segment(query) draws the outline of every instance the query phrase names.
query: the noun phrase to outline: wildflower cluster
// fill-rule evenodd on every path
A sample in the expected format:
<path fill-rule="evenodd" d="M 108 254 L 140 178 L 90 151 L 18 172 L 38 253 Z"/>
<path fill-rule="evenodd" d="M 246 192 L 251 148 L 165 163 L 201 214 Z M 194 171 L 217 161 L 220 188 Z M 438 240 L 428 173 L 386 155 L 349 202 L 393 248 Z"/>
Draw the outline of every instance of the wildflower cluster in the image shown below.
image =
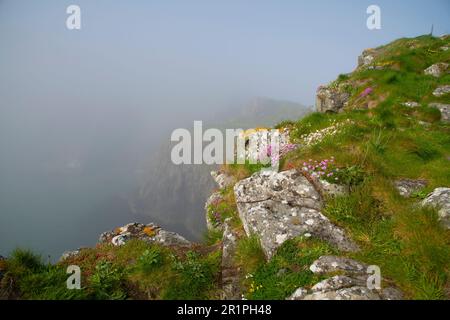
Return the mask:
<path fill-rule="evenodd" d="M 369 87 L 365 89 L 360 95 L 361 98 L 365 97 L 369 95 L 373 92 L 373 89 L 370 87 Z"/>
<path fill-rule="evenodd" d="M 331 122 L 331 126 L 325 128 L 320 130 L 317 130 L 311 133 L 300 136 L 300 139 L 305 146 L 311 146 L 320 142 L 327 137 L 335 135 L 341 131 L 345 125 L 354 123 L 349 119 L 346 120 L 341 122 L 338 122 L 334 120 Z"/>
<path fill-rule="evenodd" d="M 277 152 L 273 152 L 274 149 L 272 145 L 269 145 L 265 151 L 260 155 L 260 159 L 262 160 L 266 158 L 266 157 L 270 157 L 272 165 L 277 163 L 280 159 L 290 152 L 295 150 L 299 147 L 298 146 L 297 144 L 293 144 L 290 143 L 282 145 L 278 151 L 278 154 Z"/>
<path fill-rule="evenodd" d="M 321 161 L 315 160 L 310 159 L 309 161 L 303 163 L 303 167 L 302 170 L 309 175 L 314 178 L 323 179 L 332 182 L 336 183 L 340 179 L 336 175 L 339 170 L 334 163 L 335 161 L 333 156 L 329 159 L 325 159 Z"/>

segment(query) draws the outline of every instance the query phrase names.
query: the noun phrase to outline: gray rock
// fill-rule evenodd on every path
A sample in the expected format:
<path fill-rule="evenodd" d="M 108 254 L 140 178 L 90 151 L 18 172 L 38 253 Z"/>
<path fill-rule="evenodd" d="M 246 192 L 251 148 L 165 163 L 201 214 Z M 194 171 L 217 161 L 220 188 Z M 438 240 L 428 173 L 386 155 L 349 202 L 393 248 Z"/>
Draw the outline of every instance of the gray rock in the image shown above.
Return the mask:
<path fill-rule="evenodd" d="M 322 113 L 329 112 L 334 112 L 336 113 L 341 111 L 346 105 L 351 95 L 347 92 L 343 91 L 339 88 L 334 88 L 327 86 L 322 86 L 317 90 L 316 99 L 316 107 L 317 111 Z"/>
<path fill-rule="evenodd" d="M 367 49 L 362 52 L 362 53 L 358 58 L 358 68 L 370 66 L 368 65 L 372 64 L 375 59 L 375 53 L 376 53 L 374 49 Z"/>
<path fill-rule="evenodd" d="M 302 300 L 381 300 L 380 295 L 373 291 L 365 287 L 359 286 L 353 286 L 355 287 L 345 288 L 337 290 L 322 292 L 314 292 L 305 296 Z"/>
<path fill-rule="evenodd" d="M 450 85 L 442 85 L 444 86 L 440 86 L 433 91 L 433 95 L 437 97 L 440 97 L 445 95 L 449 93 L 450 93 Z"/>
<path fill-rule="evenodd" d="M 224 230 L 222 244 L 222 260 L 221 264 L 222 276 L 222 300 L 235 300 L 240 299 L 241 294 L 240 285 L 239 270 L 236 266 L 234 260 L 238 237 L 236 233 L 232 229 L 230 225 L 231 218 L 227 218 L 224 223 Z"/>
<path fill-rule="evenodd" d="M 167 231 L 152 223 L 145 225 L 141 223 L 130 223 L 115 230 L 102 233 L 99 239 L 99 243 L 110 243 L 116 246 L 120 246 L 132 239 L 137 239 L 151 243 L 157 243 L 166 246 L 189 246 L 192 244 L 183 237 L 176 233 Z"/>
<path fill-rule="evenodd" d="M 236 183 L 236 178 L 232 176 L 230 176 L 224 173 L 216 171 L 212 171 L 211 174 L 211 175 L 219 187 L 220 188 L 222 189 L 227 187 L 232 186 Z"/>
<path fill-rule="evenodd" d="M 341 196 L 347 194 L 348 194 L 348 188 L 345 186 L 328 182 L 328 181 L 321 179 L 316 179 L 317 186 L 322 194 L 328 196 Z"/>
<path fill-rule="evenodd" d="M 406 197 L 410 197 L 413 193 L 418 191 L 425 187 L 428 183 L 424 180 L 403 179 L 399 179 L 394 182 L 396 188 L 399 192 L 401 196 Z"/>
<path fill-rule="evenodd" d="M 438 213 L 439 219 L 445 228 L 450 229 L 450 188 L 436 188 L 433 192 L 428 195 L 422 202 L 422 206 L 430 206 L 435 208 L 439 210 Z"/>
<path fill-rule="evenodd" d="M 358 261 L 342 257 L 332 256 L 322 256 L 309 267 L 311 271 L 318 274 L 335 273 L 343 273 L 324 280 L 316 284 L 309 290 L 302 288 L 298 288 L 292 295 L 287 298 L 289 300 L 398 300 L 402 299 L 402 293 L 398 290 L 392 287 L 384 288 L 380 290 L 367 288 L 367 265 Z"/>
<path fill-rule="evenodd" d="M 59 262 L 61 262 L 67 259 L 75 257 L 79 255 L 82 249 L 83 248 L 78 248 L 80 249 L 69 251 L 65 251 L 61 256 L 59 260 Z"/>
<path fill-rule="evenodd" d="M 322 256 L 314 262 L 310 267 L 311 271 L 316 274 L 324 274 L 336 272 L 344 272 L 348 274 L 357 274 L 361 275 L 366 274 L 368 265 L 355 260 L 343 257 L 335 256 Z"/>
<path fill-rule="evenodd" d="M 449 65 L 446 63 L 437 63 L 433 65 L 424 70 L 424 72 L 426 75 L 430 75 L 435 77 L 439 77 L 447 73 L 447 70 Z"/>
<path fill-rule="evenodd" d="M 410 101 L 402 103 L 402 105 L 410 108 L 420 107 L 420 104 L 414 101 Z"/>
<path fill-rule="evenodd" d="M 345 251 L 354 251 L 359 248 L 346 236 L 344 231 L 332 223 L 320 211 L 322 204 L 319 194 L 314 187 L 305 177 L 295 170 L 290 170 L 279 173 L 271 171 L 262 171 L 237 183 L 234 188 L 235 196 L 240 217 L 247 235 L 257 234 L 266 255 L 270 260 L 278 247 L 282 245 L 286 240 L 309 233 L 313 236 L 329 242 L 338 248 Z"/>
<path fill-rule="evenodd" d="M 436 103 L 430 103 L 429 106 L 432 107 L 439 109 L 441 113 L 441 120 L 445 122 L 450 122 L 450 104 Z"/>

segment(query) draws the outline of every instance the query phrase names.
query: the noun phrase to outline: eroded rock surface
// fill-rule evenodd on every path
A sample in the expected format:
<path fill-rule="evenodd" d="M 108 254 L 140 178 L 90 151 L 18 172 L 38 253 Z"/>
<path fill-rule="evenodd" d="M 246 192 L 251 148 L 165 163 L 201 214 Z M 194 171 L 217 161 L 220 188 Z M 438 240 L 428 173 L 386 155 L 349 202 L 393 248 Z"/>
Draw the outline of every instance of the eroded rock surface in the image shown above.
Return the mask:
<path fill-rule="evenodd" d="M 433 65 L 432 65 L 426 69 L 424 71 L 425 74 L 430 75 L 435 77 L 439 77 L 447 73 L 447 72 L 449 65 L 446 63 L 437 63 Z"/>
<path fill-rule="evenodd" d="M 430 103 L 429 106 L 432 107 L 437 108 L 441 113 L 441 120 L 445 122 L 450 122 L 450 104 L 436 103 Z"/>
<path fill-rule="evenodd" d="M 433 95 L 437 97 L 440 97 L 445 95 L 449 93 L 450 93 L 450 85 L 443 85 L 438 87 L 433 91 Z"/>
<path fill-rule="evenodd" d="M 216 182 L 220 189 L 226 188 L 235 184 L 236 182 L 236 178 L 232 176 L 230 176 L 222 172 L 218 171 L 212 171 L 211 174 L 215 182 Z"/>
<path fill-rule="evenodd" d="M 347 102 L 350 97 L 349 93 L 344 91 L 339 88 L 335 88 L 328 86 L 322 86 L 317 90 L 316 99 L 316 107 L 317 111 L 322 113 L 329 112 L 334 112 L 336 113 L 341 111 L 345 107 Z"/>
<path fill-rule="evenodd" d="M 427 182 L 424 180 L 418 179 L 420 180 L 406 179 L 400 179 L 394 182 L 396 188 L 399 192 L 401 196 L 405 197 L 409 197 L 415 192 L 419 191 L 427 185 Z"/>
<path fill-rule="evenodd" d="M 192 243 L 177 233 L 167 231 L 152 223 L 145 225 L 141 223 L 131 223 L 111 231 L 102 233 L 99 239 L 99 243 L 110 243 L 116 246 L 124 245 L 126 242 L 132 239 L 139 239 L 151 243 L 155 243 L 166 246 L 190 246 Z"/>
<path fill-rule="evenodd" d="M 263 250 L 269 259 L 273 256 L 277 248 L 283 244 L 286 240 L 309 233 L 313 236 L 326 241 L 344 251 L 353 251 L 358 249 L 357 245 L 348 238 L 343 230 L 335 225 L 320 212 L 322 202 L 319 194 L 310 182 L 296 170 L 291 170 L 278 173 L 273 171 L 263 171 L 256 173 L 250 177 L 239 182 L 235 185 L 234 189 L 239 215 L 248 236 L 255 234 L 259 237 Z"/>
<path fill-rule="evenodd" d="M 233 300 L 240 299 L 241 294 L 240 285 L 239 270 L 236 266 L 234 259 L 237 244 L 238 236 L 232 229 L 230 225 L 230 217 L 224 221 L 224 231 L 222 241 L 222 264 L 221 262 L 222 270 L 222 299 L 227 300 Z"/>
<path fill-rule="evenodd" d="M 290 296 L 286 299 L 291 300 L 399 300 L 403 298 L 401 292 L 393 287 L 381 288 L 380 290 L 368 288 L 367 283 L 368 276 L 367 271 L 368 265 L 352 259 L 335 256 L 322 256 L 311 265 L 310 269 L 313 273 L 320 274 L 340 273 L 324 280 L 311 287 L 311 289 L 299 288 Z"/>
<path fill-rule="evenodd" d="M 439 219 L 445 228 L 450 229 L 450 188 L 436 188 L 433 192 L 428 195 L 422 202 L 422 206 L 430 206 L 438 209 Z"/>

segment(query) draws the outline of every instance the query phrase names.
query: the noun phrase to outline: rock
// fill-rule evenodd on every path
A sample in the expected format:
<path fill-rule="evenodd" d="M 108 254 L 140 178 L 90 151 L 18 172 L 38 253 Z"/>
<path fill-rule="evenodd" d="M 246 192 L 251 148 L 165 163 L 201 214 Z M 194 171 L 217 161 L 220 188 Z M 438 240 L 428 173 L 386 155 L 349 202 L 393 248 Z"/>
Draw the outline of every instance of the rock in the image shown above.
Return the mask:
<path fill-rule="evenodd" d="M 424 70 L 424 72 L 426 75 L 430 75 L 435 77 L 439 77 L 445 74 L 447 70 L 449 65 L 446 63 L 437 63 L 433 65 Z"/>
<path fill-rule="evenodd" d="M 351 95 L 347 92 L 343 91 L 339 88 L 333 88 L 329 86 L 322 86 L 317 90 L 316 99 L 316 108 L 318 112 L 326 113 L 327 112 L 332 112 L 336 113 L 342 111 Z"/>
<path fill-rule="evenodd" d="M 120 246 L 132 239 L 137 239 L 151 243 L 155 243 L 166 246 L 180 246 L 182 247 L 191 245 L 191 243 L 183 237 L 176 233 L 167 231 L 152 223 L 146 225 L 139 223 L 130 223 L 113 231 L 109 231 L 101 234 L 99 241 L 101 243 L 110 243 L 116 246 Z"/>
<path fill-rule="evenodd" d="M 345 186 L 332 183 L 322 179 L 316 179 L 316 185 L 319 189 L 322 195 L 335 197 L 336 196 L 340 196 L 344 195 L 348 193 L 348 188 Z"/>
<path fill-rule="evenodd" d="M 442 51 L 446 51 L 449 50 L 450 47 L 448 46 L 444 46 L 440 48 Z"/>
<path fill-rule="evenodd" d="M 302 288 L 298 288 L 292 295 L 287 298 L 287 300 L 303 300 L 303 299 L 308 293 L 308 291 L 306 289 Z"/>
<path fill-rule="evenodd" d="M 366 274 L 367 269 L 368 265 L 365 264 L 352 259 L 336 256 L 321 256 L 318 260 L 314 261 L 310 268 L 311 271 L 316 274 L 323 274 L 337 272 L 343 272 L 351 274 Z"/>
<path fill-rule="evenodd" d="M 271 146 L 273 142 L 278 142 L 279 150 L 280 153 L 287 148 L 290 144 L 290 134 L 288 128 L 278 129 L 270 129 L 261 128 L 257 129 L 249 129 L 243 132 L 240 138 L 244 138 L 245 142 L 245 154 L 239 153 L 238 152 L 237 157 L 242 159 L 245 157 L 246 160 L 258 162 L 263 162 L 260 160 L 266 160 L 270 163 L 274 158 L 270 154 L 269 146 Z"/>
<path fill-rule="evenodd" d="M 433 95 L 437 97 L 440 97 L 445 95 L 449 93 L 450 93 L 450 85 L 442 85 L 444 86 L 440 86 L 434 90 Z"/>
<path fill-rule="evenodd" d="M 353 286 L 355 287 L 345 288 L 337 290 L 322 292 L 314 292 L 305 296 L 302 300 L 381 300 L 380 295 L 373 291 L 365 287 L 357 286 Z"/>
<path fill-rule="evenodd" d="M 211 175 L 221 190 L 222 189 L 231 186 L 233 186 L 236 182 L 236 178 L 232 176 L 227 175 L 227 174 L 216 171 L 212 171 L 211 174 Z"/>
<path fill-rule="evenodd" d="M 232 229 L 230 225 L 231 218 L 227 218 L 224 223 L 224 230 L 222 244 L 222 260 L 221 264 L 222 276 L 222 300 L 235 300 L 239 299 L 241 295 L 239 274 L 240 270 L 236 266 L 234 260 L 238 237 L 236 233 Z"/>
<path fill-rule="evenodd" d="M 342 257 L 332 256 L 322 256 L 309 267 L 311 271 L 317 274 L 338 273 L 342 273 L 321 281 L 313 286 L 308 290 L 299 287 L 292 295 L 287 298 L 289 300 L 397 300 L 402 299 L 402 295 L 400 291 L 392 287 L 384 288 L 380 290 L 367 288 L 367 281 L 368 277 L 367 270 L 367 265 L 358 261 Z"/>
<path fill-rule="evenodd" d="M 445 228 L 450 229 L 450 188 L 436 188 L 433 192 L 428 195 L 422 202 L 422 206 L 428 206 L 433 207 L 439 210 L 438 213 L 439 219 Z"/>
<path fill-rule="evenodd" d="M 430 103 L 429 106 L 432 107 L 439 109 L 439 110 L 441 113 L 441 120 L 445 122 L 450 122 L 450 104 L 436 103 Z"/>
<path fill-rule="evenodd" d="M 67 251 L 64 252 L 61 256 L 59 260 L 59 262 L 61 262 L 67 259 L 72 258 L 73 258 L 79 255 L 82 249 L 83 248 L 78 248 L 77 250 Z"/>
<path fill-rule="evenodd" d="M 420 104 L 414 101 L 410 101 L 402 103 L 402 105 L 410 108 L 420 107 Z"/>
<path fill-rule="evenodd" d="M 424 180 L 403 179 L 402 179 L 401 179 L 394 182 L 396 188 L 399 192 L 401 196 L 405 197 L 409 197 L 415 192 L 419 191 L 427 185 L 427 182 Z"/>
<path fill-rule="evenodd" d="M 248 236 L 255 234 L 259 237 L 263 250 L 269 259 L 273 256 L 277 248 L 283 244 L 286 240 L 309 233 L 313 236 L 329 242 L 338 248 L 345 251 L 354 251 L 359 248 L 346 236 L 344 231 L 332 223 L 320 211 L 322 204 L 319 194 L 314 187 L 305 177 L 295 170 L 290 170 L 279 173 L 271 171 L 263 171 L 256 173 L 250 177 L 239 182 L 234 186 L 234 191 L 240 218 Z"/>
<path fill-rule="evenodd" d="M 376 51 L 373 49 L 367 49 L 362 52 L 362 53 L 358 58 L 358 68 L 370 66 L 368 65 L 372 64 L 375 59 L 375 57 Z"/>

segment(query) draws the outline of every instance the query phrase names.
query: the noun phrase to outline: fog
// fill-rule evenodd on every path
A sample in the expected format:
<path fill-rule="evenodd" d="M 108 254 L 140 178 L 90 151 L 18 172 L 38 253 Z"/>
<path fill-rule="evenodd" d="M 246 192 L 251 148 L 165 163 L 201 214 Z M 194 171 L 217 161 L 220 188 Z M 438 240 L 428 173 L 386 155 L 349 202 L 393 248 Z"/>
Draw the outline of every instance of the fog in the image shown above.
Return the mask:
<path fill-rule="evenodd" d="M 173 211 L 169 222 L 148 212 L 137 214 L 130 209 L 129 202 L 142 185 L 142 178 L 171 159 L 164 159 L 171 131 L 179 127 L 189 127 L 195 119 L 221 123 L 228 110 L 229 118 L 235 118 L 238 108 L 254 97 L 264 96 L 312 105 L 316 87 L 333 79 L 337 74 L 350 71 L 355 67 L 356 57 L 364 48 L 379 45 L 400 36 L 414 36 L 427 32 L 432 21 L 438 33 L 448 32 L 448 1 L 436 1 L 435 7 L 424 10 L 427 2 L 416 1 L 407 8 L 385 1 L 379 1 L 386 9 L 386 27 L 375 34 L 365 29 L 365 1 L 350 1 L 342 6 L 340 1 L 327 1 L 318 5 L 289 0 L 280 5 L 277 1 L 46 1 L 0 0 L 0 254 L 6 255 L 16 247 L 32 248 L 55 259 L 65 250 L 94 245 L 101 232 L 138 219 L 142 222 L 163 221 L 190 238 L 200 239 L 200 231 L 186 231 L 185 221 L 190 219 L 181 199 L 168 199 L 164 192 L 151 195 L 156 207 Z M 66 7 L 75 3 L 81 7 L 81 30 L 67 30 L 66 25 Z M 193 199 L 196 208 L 200 208 L 204 198 Z M 197 212 L 194 221 L 197 226 L 203 213 Z M 160 205 L 172 200 L 169 206 Z"/>

